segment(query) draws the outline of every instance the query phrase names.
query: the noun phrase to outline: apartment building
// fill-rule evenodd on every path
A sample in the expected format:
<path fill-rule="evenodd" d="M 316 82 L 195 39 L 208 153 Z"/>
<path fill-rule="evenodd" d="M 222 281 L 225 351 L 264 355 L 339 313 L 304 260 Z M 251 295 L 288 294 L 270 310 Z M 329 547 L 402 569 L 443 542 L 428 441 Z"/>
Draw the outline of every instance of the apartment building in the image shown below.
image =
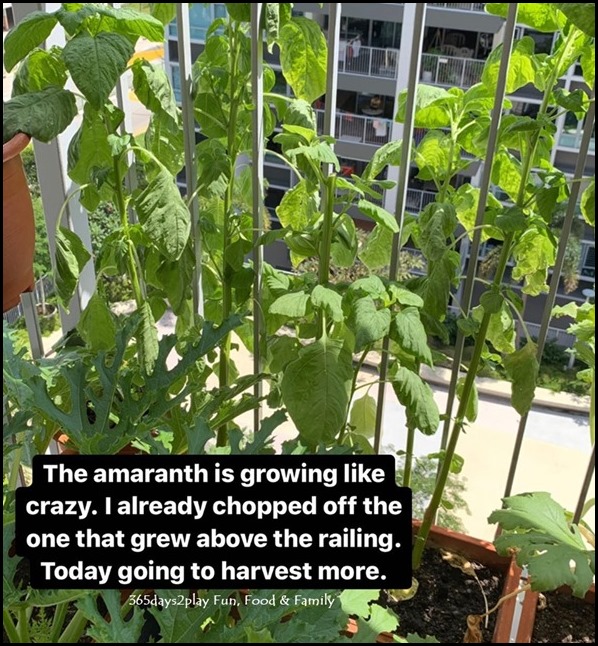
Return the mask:
<path fill-rule="evenodd" d="M 336 125 L 336 151 L 341 163 L 341 174 L 360 174 L 378 147 L 402 136 L 402 127 L 393 121 L 398 87 L 405 87 L 408 71 L 400 55 L 402 41 L 408 40 L 413 26 L 408 24 L 409 14 L 402 3 L 343 3 L 342 10 Z M 466 89 L 480 81 L 485 59 L 501 40 L 504 20 L 484 12 L 484 3 L 429 3 L 422 50 L 421 81 L 428 84 Z M 593 294 L 595 275 L 595 244 L 592 230 L 580 224 L 581 251 L 578 286 L 569 294 L 562 280 L 557 301 L 562 305 L 571 300 L 582 302 Z M 583 125 L 570 113 L 559 117 L 552 162 L 567 174 L 572 174 L 580 144 Z M 265 173 L 268 184 L 266 202 L 276 227 L 275 208 L 295 180 L 291 172 L 276 156 L 266 154 Z M 197 56 L 203 49 L 207 29 L 214 18 L 226 15 L 225 4 L 193 4 L 191 11 L 191 31 L 193 56 Z M 411 170 L 406 210 L 415 216 L 435 198 L 435 184 L 417 179 L 416 167 Z M 533 87 L 527 86 L 511 97 L 514 113 L 535 116 L 542 98 Z M 166 61 L 175 89 L 179 90 L 177 31 L 173 22 L 167 32 Z M 532 335 L 537 332 L 545 298 L 540 296 L 527 299 L 525 314 Z M 293 9 L 317 20 L 326 32 L 328 26 L 327 4 L 299 3 Z M 517 36 L 529 35 L 536 41 L 536 52 L 551 52 L 554 36 L 519 27 Z M 481 176 L 481 164 L 473 160 L 456 179 L 455 187 L 465 183 L 477 184 Z M 278 267 L 288 267 L 288 258 L 283 245 L 266 249 L 267 260 Z M 564 88 L 571 90 L 584 85 L 580 70 L 571 68 L 561 82 Z M 561 330 L 568 324 L 561 320 L 553 323 L 552 338 L 569 345 L 571 339 Z M 288 92 L 275 53 L 268 60 L 277 73 L 277 92 Z M 395 210 L 396 191 L 385 191 L 382 203 L 391 212 Z M 585 172 L 594 175 L 594 139 Z M 325 97 L 315 105 L 319 121 L 323 125 Z M 469 245 L 465 243 L 460 248 L 464 268 L 469 260 Z M 353 218 L 366 229 L 369 223 L 357 211 Z M 480 260 L 486 256 L 494 243 L 489 240 L 481 250 Z M 415 131 L 415 140 L 421 139 L 426 131 Z M 507 198 L 497 193 L 499 199 Z"/>

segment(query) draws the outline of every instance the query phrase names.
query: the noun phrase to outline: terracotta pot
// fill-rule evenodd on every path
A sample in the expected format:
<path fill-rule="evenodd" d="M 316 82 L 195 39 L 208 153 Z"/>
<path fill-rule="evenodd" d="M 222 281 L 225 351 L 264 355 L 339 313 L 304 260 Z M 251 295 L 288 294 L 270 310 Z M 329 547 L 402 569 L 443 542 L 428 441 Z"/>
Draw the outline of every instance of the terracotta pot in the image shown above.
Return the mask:
<path fill-rule="evenodd" d="M 33 289 L 34 283 L 33 264 L 35 241 L 35 226 L 32 202 L 20 155 L 31 139 L 26 134 L 17 134 L 3 146 L 3 310 L 5 312 L 18 304 L 22 293 Z"/>
<path fill-rule="evenodd" d="M 511 593 L 519 587 L 521 576 L 521 570 L 516 564 L 514 559 L 498 555 L 493 544 L 489 542 L 436 526 L 432 526 L 428 542 L 428 546 L 451 551 L 476 561 L 504 577 L 504 583 L 501 596 Z M 516 604 L 516 597 L 514 596 L 502 604 L 497 613 L 492 643 L 511 643 L 510 636 Z M 413 530 L 414 536 L 419 529 L 421 522 L 413 520 Z"/>
<path fill-rule="evenodd" d="M 538 603 L 538 592 L 529 592 L 526 593 L 524 598 L 519 627 L 516 638 L 516 643 L 531 643 L 531 641 L 535 625 Z M 579 603 L 585 603 L 595 606 L 595 585 L 592 586 L 583 599 L 579 599 Z M 557 591 L 564 594 L 571 594 L 571 589 L 566 586 Z"/>

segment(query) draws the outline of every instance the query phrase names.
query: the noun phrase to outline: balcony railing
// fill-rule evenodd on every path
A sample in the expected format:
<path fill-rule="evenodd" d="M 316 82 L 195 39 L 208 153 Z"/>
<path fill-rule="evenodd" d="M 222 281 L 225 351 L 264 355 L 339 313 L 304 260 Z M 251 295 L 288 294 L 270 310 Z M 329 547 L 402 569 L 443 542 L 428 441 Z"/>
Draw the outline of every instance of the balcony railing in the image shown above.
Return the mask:
<path fill-rule="evenodd" d="M 463 10 L 468 11 L 483 12 L 485 3 L 429 3 L 430 6 L 439 8 L 452 9 Z"/>
<path fill-rule="evenodd" d="M 470 87 L 481 81 L 485 61 L 476 59 L 445 55 L 424 53 L 422 56 L 421 79 L 424 83 L 428 83 L 445 86 L 456 86 L 464 88 Z"/>
<path fill-rule="evenodd" d="M 347 113 L 338 112 L 336 116 L 336 136 L 339 141 L 345 141 L 373 145 L 378 146 L 387 143 L 391 140 L 392 126 L 392 120 L 381 117 L 372 117 Z M 324 110 L 316 110 L 318 125 L 318 131 L 323 133 L 324 119 Z"/>
<path fill-rule="evenodd" d="M 435 201 L 437 197 L 437 192 L 429 191 L 418 189 L 408 189 L 407 192 L 406 207 L 406 211 L 412 214 L 418 214 L 422 212 L 426 206 Z"/>
<path fill-rule="evenodd" d="M 360 46 L 357 55 L 354 47 L 347 43 L 342 43 L 339 52 L 339 72 L 343 73 L 361 75 L 389 79 L 397 79 L 399 59 L 399 50 L 395 49 Z"/>
<path fill-rule="evenodd" d="M 575 150 L 579 150 L 581 144 L 582 136 L 583 132 L 563 132 L 560 137 L 558 142 L 559 147 Z M 591 152 L 595 152 L 595 138 L 590 139 L 590 145 L 589 149 Z"/>

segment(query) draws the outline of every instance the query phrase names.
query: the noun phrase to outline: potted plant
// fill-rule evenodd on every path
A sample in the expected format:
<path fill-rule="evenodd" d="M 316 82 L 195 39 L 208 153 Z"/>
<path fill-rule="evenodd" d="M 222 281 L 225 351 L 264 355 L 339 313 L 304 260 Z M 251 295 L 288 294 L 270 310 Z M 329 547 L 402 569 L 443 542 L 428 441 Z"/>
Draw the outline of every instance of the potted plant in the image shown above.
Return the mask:
<path fill-rule="evenodd" d="M 20 155 L 29 143 L 30 138 L 26 134 L 6 131 L 5 126 L 3 145 L 3 313 L 20 303 L 20 294 L 32 289 L 34 284 L 33 261 L 35 242 L 35 227 L 32 203 Z"/>
<path fill-rule="evenodd" d="M 421 80 L 425 83 L 432 83 L 434 79 L 434 72 L 436 72 L 438 65 L 438 56 L 442 51 L 438 48 L 433 48 L 422 54 L 422 73 Z"/>

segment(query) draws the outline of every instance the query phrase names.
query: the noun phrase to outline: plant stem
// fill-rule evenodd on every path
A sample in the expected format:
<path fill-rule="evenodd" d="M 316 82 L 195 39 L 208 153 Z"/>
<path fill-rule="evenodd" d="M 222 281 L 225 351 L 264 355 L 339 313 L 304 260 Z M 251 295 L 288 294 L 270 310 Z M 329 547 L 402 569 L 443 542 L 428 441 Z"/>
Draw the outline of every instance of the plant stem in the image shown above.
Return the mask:
<path fill-rule="evenodd" d="M 83 634 L 87 623 L 87 619 L 81 610 L 77 610 L 77 611 L 62 634 L 57 641 L 57 643 L 77 643 Z"/>
<path fill-rule="evenodd" d="M 56 643 L 60 635 L 68 609 L 68 602 L 62 602 L 57 605 L 55 609 L 50 636 L 50 643 Z"/>
<path fill-rule="evenodd" d="M 10 611 L 6 608 L 3 612 L 3 626 L 6 633 L 11 643 L 22 643 L 21 638 L 18 632 L 11 615 Z"/>
<path fill-rule="evenodd" d="M 402 487 L 410 487 L 413 468 L 415 432 L 417 430 L 413 427 L 407 427 L 407 436 L 405 460 Z"/>
<path fill-rule="evenodd" d="M 19 617 L 17 628 L 20 635 L 20 643 L 31 643 L 29 631 L 29 619 L 26 607 L 20 608 L 18 613 Z"/>
<path fill-rule="evenodd" d="M 336 177 L 333 173 L 323 183 L 323 187 L 325 191 L 324 215 L 321 241 L 319 252 L 319 284 L 325 286 L 329 284 L 330 270 L 330 260 L 332 239 L 334 228 L 334 201 L 336 189 Z M 325 333 L 324 324 L 324 318 L 321 314 L 318 318 L 318 339 L 322 337 Z"/>

